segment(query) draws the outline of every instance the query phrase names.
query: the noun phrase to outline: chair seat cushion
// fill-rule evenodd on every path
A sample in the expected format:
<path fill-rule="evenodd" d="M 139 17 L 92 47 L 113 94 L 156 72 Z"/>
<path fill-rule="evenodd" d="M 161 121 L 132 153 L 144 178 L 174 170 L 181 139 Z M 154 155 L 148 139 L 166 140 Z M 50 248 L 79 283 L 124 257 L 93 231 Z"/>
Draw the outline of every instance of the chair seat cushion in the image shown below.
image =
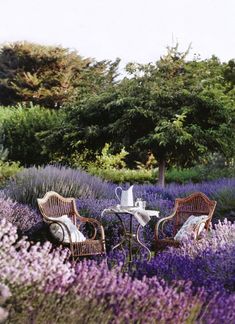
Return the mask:
<path fill-rule="evenodd" d="M 183 225 L 177 233 L 173 239 L 180 242 L 185 240 L 192 236 L 196 239 L 197 237 L 204 228 L 205 226 L 205 224 L 208 218 L 208 215 L 204 215 L 198 216 L 191 215 Z"/>
<path fill-rule="evenodd" d="M 86 240 L 85 236 L 83 235 L 81 231 L 79 231 L 75 224 L 73 224 L 72 220 L 67 216 L 69 215 L 63 215 L 59 217 L 49 217 L 48 216 L 49 220 L 56 221 L 56 220 L 61 222 L 61 226 L 57 223 L 52 223 L 50 226 L 50 230 L 53 236 L 60 241 L 64 243 L 70 243 L 69 236 L 65 226 L 63 226 L 63 224 L 67 225 L 68 228 L 71 236 L 71 241 L 74 243 L 78 242 L 82 242 Z M 62 225 L 63 229 L 61 227 Z"/>

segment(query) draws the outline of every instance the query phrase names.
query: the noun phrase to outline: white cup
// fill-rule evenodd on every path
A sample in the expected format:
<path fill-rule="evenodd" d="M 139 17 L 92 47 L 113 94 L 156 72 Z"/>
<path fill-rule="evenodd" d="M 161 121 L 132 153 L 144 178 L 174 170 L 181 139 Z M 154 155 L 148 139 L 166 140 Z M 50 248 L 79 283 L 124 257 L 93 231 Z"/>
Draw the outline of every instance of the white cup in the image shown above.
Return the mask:
<path fill-rule="evenodd" d="M 145 209 L 146 207 L 146 201 L 142 200 L 141 198 L 137 198 L 136 203 L 135 201 L 135 206 L 140 208 Z"/>

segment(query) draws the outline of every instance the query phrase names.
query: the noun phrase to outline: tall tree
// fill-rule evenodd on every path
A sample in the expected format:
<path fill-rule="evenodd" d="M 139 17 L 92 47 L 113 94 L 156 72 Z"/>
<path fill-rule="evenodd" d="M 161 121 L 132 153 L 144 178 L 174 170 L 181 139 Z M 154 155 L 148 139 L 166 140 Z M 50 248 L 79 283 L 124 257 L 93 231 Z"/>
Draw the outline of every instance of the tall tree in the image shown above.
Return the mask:
<path fill-rule="evenodd" d="M 85 92 L 89 92 L 94 93 L 100 85 L 106 83 L 113 77 L 115 77 L 115 69 L 119 62 L 118 60 L 114 63 L 107 61 L 96 62 L 95 60 L 88 58 L 83 58 L 75 51 L 71 51 L 61 47 L 45 46 L 24 42 L 18 42 L 7 45 L 3 45 L 0 49 L 0 104 L 5 105 L 14 105 L 17 103 L 29 103 L 38 104 L 47 108 L 60 108 L 65 102 L 69 100 L 74 93 L 75 88 L 80 96 Z"/>
<path fill-rule="evenodd" d="M 154 64 L 140 65 L 128 64 L 127 70 L 132 78 L 126 78 L 119 83 L 98 94 L 86 98 L 81 102 L 72 104 L 67 111 L 66 127 L 62 135 L 63 141 L 71 151 L 76 150 L 82 151 L 85 147 L 94 150 L 98 150 L 103 147 L 106 142 L 113 144 L 114 149 L 119 150 L 124 146 L 129 153 L 128 157 L 133 161 L 142 159 L 149 150 L 155 155 L 159 165 L 159 173 L 158 180 L 160 185 L 164 187 L 164 179 L 165 167 L 170 165 L 189 166 L 197 161 L 208 152 L 220 152 L 225 155 L 230 155 L 234 147 L 234 108 L 233 101 L 226 95 L 227 82 L 223 76 L 224 67 L 215 56 L 209 60 L 203 61 L 196 59 L 190 61 L 186 60 L 187 53 L 180 53 L 176 47 L 168 50 L 167 54 Z"/>

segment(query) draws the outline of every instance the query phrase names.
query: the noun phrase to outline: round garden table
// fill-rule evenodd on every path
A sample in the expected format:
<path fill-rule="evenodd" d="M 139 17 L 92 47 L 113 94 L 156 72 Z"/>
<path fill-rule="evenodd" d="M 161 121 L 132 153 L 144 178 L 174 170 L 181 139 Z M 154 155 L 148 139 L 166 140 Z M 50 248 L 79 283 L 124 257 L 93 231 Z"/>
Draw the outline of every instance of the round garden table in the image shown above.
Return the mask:
<path fill-rule="evenodd" d="M 159 217 L 159 211 L 142 209 L 138 207 L 124 207 L 117 205 L 119 206 L 114 206 L 107 208 L 103 210 L 101 216 L 109 214 L 115 214 L 118 218 L 123 229 L 123 233 L 120 242 L 113 247 L 112 250 L 113 251 L 118 248 L 122 249 L 126 259 L 126 255 L 124 247 L 127 242 L 128 244 L 128 250 L 129 262 L 133 262 L 133 243 L 137 245 L 139 249 L 142 248 L 147 252 L 148 258 L 148 262 L 151 258 L 151 252 L 148 248 L 140 239 L 139 232 L 140 234 L 140 228 L 146 225 L 150 221 L 151 217 Z M 133 225 L 133 217 L 138 221 L 138 225 L 135 231 Z M 125 224 L 125 218 L 127 217 L 129 218 L 127 224 Z"/>

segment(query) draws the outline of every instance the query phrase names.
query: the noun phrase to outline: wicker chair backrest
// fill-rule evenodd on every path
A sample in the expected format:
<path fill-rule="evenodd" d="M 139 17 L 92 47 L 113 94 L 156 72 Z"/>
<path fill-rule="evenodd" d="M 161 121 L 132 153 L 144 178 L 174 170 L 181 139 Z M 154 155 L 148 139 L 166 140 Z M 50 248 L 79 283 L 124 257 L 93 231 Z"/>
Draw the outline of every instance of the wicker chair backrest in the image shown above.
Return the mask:
<path fill-rule="evenodd" d="M 175 208 L 176 212 L 173 221 L 174 226 L 173 230 L 175 235 L 177 232 L 183 224 L 191 215 L 198 216 L 204 215 L 208 215 L 208 219 L 206 223 L 206 228 L 208 229 L 212 217 L 216 206 L 216 201 L 211 200 L 204 194 L 200 192 L 197 192 L 185 198 L 177 198 L 175 201 Z"/>
<path fill-rule="evenodd" d="M 46 195 L 42 198 L 37 200 L 39 208 L 42 214 L 46 221 L 47 216 L 48 217 L 59 217 L 63 215 L 67 215 L 71 217 L 75 214 L 75 202 L 74 198 L 65 198 L 61 196 L 57 193 L 53 191 L 51 191 L 46 193 Z"/>

